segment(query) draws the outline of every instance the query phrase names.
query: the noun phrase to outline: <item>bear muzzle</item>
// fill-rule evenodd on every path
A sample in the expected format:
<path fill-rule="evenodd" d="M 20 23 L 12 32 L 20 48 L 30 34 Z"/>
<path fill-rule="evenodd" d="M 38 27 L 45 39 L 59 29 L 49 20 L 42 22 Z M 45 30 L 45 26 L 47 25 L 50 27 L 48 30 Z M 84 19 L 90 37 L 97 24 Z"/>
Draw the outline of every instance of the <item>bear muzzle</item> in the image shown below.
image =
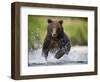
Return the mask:
<path fill-rule="evenodd" d="M 57 37 L 57 34 L 52 34 L 52 37 L 55 37 L 53 38 Z"/>
<path fill-rule="evenodd" d="M 57 37 L 56 28 L 53 28 L 52 33 L 52 37 L 55 37 L 53 38 Z"/>

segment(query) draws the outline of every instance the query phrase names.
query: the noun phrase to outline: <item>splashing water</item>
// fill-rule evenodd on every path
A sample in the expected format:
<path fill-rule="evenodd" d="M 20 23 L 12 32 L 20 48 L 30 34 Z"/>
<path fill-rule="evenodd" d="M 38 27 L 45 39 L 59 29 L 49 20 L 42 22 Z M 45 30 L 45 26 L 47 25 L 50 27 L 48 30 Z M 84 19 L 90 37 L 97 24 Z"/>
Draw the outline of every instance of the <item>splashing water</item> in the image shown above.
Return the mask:
<path fill-rule="evenodd" d="M 33 66 L 44 65 L 48 66 L 46 65 L 57 65 L 72 64 L 87 64 L 88 62 L 88 51 L 87 46 L 75 46 L 73 47 L 72 47 L 70 52 L 68 53 L 70 54 L 64 54 L 64 56 L 59 59 L 57 59 L 53 56 L 55 56 L 55 53 L 49 53 L 48 55 L 47 62 L 45 59 L 42 55 L 42 48 L 36 49 L 37 50 L 30 49 L 28 53 L 28 66 Z"/>

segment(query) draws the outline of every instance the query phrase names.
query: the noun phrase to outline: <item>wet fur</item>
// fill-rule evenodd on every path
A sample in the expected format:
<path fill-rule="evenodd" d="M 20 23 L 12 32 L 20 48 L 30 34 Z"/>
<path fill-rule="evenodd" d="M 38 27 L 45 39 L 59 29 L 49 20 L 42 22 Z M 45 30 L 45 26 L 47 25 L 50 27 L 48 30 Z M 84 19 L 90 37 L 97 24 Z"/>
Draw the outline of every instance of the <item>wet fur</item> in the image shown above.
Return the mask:
<path fill-rule="evenodd" d="M 50 52 L 52 52 L 53 53 L 56 49 L 57 51 L 55 55 L 55 58 L 59 59 L 60 58 L 66 53 L 67 53 L 67 55 L 70 50 L 71 46 L 70 41 L 66 34 L 64 33 L 63 29 L 62 24 L 61 24 L 58 22 L 51 22 L 53 23 L 48 23 L 50 24 L 54 24 L 53 26 L 55 25 L 56 26 L 57 26 L 56 30 L 57 28 L 57 36 L 56 37 L 52 37 L 52 33 L 50 33 L 53 27 L 51 27 L 52 25 L 51 26 L 49 25 L 48 26 L 47 30 L 47 34 L 44 41 L 43 46 L 42 52 L 44 53 L 42 53 L 46 60 L 48 56 L 49 51 Z M 59 30 L 58 28 L 59 25 Z"/>

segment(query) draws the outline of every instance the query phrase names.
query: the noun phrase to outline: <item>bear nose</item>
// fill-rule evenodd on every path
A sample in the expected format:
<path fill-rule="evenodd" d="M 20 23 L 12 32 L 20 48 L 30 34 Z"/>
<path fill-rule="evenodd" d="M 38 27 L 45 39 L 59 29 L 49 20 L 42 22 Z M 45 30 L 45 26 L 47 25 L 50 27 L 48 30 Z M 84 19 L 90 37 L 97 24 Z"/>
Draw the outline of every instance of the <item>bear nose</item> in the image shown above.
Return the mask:
<path fill-rule="evenodd" d="M 51 35 L 54 37 L 56 37 L 56 34 Z"/>

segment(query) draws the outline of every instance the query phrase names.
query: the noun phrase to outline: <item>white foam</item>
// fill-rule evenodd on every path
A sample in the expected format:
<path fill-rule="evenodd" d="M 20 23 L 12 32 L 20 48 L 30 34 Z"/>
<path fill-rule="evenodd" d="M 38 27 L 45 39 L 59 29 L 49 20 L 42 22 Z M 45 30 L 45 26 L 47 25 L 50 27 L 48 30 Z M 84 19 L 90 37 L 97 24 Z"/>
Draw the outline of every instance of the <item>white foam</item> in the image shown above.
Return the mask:
<path fill-rule="evenodd" d="M 30 64 L 35 63 L 39 64 L 40 63 L 46 63 L 50 62 L 54 63 L 61 62 L 65 62 L 66 63 L 72 61 L 87 61 L 88 59 L 88 50 L 86 46 L 75 46 L 71 48 L 71 50 L 68 55 L 65 54 L 62 58 L 58 59 L 54 58 L 55 54 L 51 53 L 48 54 L 47 62 L 45 59 L 42 55 L 42 48 L 35 50 L 30 50 L 29 53 L 28 59 L 29 57 L 28 63 Z"/>

